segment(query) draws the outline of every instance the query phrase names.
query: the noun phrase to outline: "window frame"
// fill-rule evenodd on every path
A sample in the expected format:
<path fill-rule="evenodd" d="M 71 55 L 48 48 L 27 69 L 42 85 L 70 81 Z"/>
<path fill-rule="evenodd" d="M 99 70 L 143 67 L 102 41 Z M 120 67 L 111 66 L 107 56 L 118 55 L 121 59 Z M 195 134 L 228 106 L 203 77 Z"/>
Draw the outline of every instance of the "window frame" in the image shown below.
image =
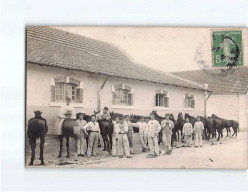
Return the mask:
<path fill-rule="evenodd" d="M 194 110 L 196 106 L 195 105 L 195 101 L 196 103 L 195 98 L 195 94 L 193 93 L 185 93 L 184 96 L 184 110 Z M 187 105 L 186 107 L 186 101 L 185 103 L 186 99 L 186 95 L 188 94 L 189 99 L 192 95 L 193 96 L 190 102 L 188 100 Z M 192 107 L 192 103 L 191 103 L 192 99 L 194 103 L 193 104 L 195 106 Z M 190 103 L 191 105 L 189 106 Z"/>
<path fill-rule="evenodd" d="M 134 101 L 133 102 L 134 89 L 128 85 L 121 83 L 113 85 L 112 86 L 112 108 L 125 109 L 133 109 L 133 105 Z M 117 103 L 116 98 L 117 98 L 116 95 L 117 95 L 116 92 L 118 91 L 127 92 L 126 95 L 126 103 Z M 123 101 L 122 99 L 121 101 Z"/>

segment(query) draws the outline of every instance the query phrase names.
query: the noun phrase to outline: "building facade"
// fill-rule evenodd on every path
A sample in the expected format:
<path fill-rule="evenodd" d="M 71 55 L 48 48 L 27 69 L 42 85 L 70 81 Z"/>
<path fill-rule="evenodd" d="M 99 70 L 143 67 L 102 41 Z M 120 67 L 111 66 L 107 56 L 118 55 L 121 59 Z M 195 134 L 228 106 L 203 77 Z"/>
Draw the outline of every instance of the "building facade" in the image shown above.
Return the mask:
<path fill-rule="evenodd" d="M 132 114 L 137 115 L 149 116 L 151 111 L 156 110 L 159 115 L 164 116 L 165 113 L 172 113 L 176 119 L 179 112 L 188 113 L 194 116 L 200 115 L 204 115 L 204 110 L 205 88 L 200 85 L 173 75 L 156 71 L 144 66 L 136 64 L 126 59 L 125 55 L 105 44 L 76 35 L 70 34 L 60 30 L 48 28 L 35 28 L 27 29 L 27 57 L 26 68 L 27 72 L 26 79 L 26 117 L 27 121 L 34 116 L 34 111 L 38 110 L 42 111 L 42 116 L 47 119 L 49 132 L 52 133 L 57 129 L 58 123 L 58 115 L 61 105 L 65 104 L 67 96 L 71 99 L 72 104 L 77 112 L 81 112 L 90 115 L 106 106 L 112 111 L 126 115 Z"/>

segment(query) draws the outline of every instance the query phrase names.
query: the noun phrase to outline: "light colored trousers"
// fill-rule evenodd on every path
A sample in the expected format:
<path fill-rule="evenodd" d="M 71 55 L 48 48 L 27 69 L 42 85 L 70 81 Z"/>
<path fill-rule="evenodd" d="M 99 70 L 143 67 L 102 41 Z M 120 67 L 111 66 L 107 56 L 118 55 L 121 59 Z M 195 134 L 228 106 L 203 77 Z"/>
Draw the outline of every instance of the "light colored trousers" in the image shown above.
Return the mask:
<path fill-rule="evenodd" d="M 154 154 L 159 155 L 159 151 L 158 140 L 157 136 L 151 137 L 152 136 L 148 136 L 148 143 L 151 153 Z"/>
<path fill-rule="evenodd" d="M 112 155 L 117 155 L 118 139 L 117 136 L 112 136 Z"/>
<path fill-rule="evenodd" d="M 79 138 L 81 137 L 76 138 L 76 144 L 77 154 L 85 154 L 87 150 L 87 145 L 85 137 L 83 136 L 84 137 Z"/>
<path fill-rule="evenodd" d="M 190 135 L 186 135 L 185 134 L 184 139 L 186 143 L 186 145 L 191 146 L 192 144 L 192 135 L 190 138 Z"/>
<path fill-rule="evenodd" d="M 163 133 L 162 138 L 163 143 L 164 143 L 166 151 L 167 150 L 171 150 L 171 138 L 172 134 L 170 133 Z"/>
<path fill-rule="evenodd" d="M 195 135 L 195 146 L 200 146 L 198 145 L 202 146 L 202 135 L 201 131 L 197 132 L 196 130 Z"/>
<path fill-rule="evenodd" d="M 147 135 L 143 134 L 140 134 L 140 142 L 143 149 L 147 149 L 147 145 L 148 139 Z"/>
<path fill-rule="evenodd" d="M 118 155 L 123 155 L 123 151 L 126 156 L 130 156 L 130 152 L 128 138 L 126 134 L 118 134 Z"/>
<path fill-rule="evenodd" d="M 88 142 L 88 146 L 87 155 L 96 155 L 98 143 L 99 136 L 99 132 L 90 132 Z"/>

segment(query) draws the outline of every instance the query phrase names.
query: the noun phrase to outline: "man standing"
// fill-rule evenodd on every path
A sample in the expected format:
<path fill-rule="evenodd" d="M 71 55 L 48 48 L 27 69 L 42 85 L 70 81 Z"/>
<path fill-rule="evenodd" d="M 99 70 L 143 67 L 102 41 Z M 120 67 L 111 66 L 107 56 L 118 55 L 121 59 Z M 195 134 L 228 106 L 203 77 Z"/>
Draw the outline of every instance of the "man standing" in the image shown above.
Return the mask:
<path fill-rule="evenodd" d="M 149 157 L 154 158 L 158 156 L 159 156 L 159 149 L 158 142 L 158 138 L 157 136 L 161 129 L 161 127 L 158 121 L 154 119 L 154 115 L 152 112 L 150 115 L 151 120 L 148 123 L 148 144 L 151 152 L 152 153 L 147 156 L 149 159 Z"/>
<path fill-rule="evenodd" d="M 86 144 L 87 133 L 83 128 L 87 123 L 83 118 L 83 113 L 78 113 L 78 115 L 79 119 L 76 121 L 77 127 L 79 131 L 77 136 L 76 139 L 76 145 L 77 155 L 80 156 L 85 157 L 85 155 L 87 151 L 87 142 Z M 76 128 L 75 126 L 74 129 Z"/>
<path fill-rule="evenodd" d="M 169 118 L 169 116 L 171 115 L 167 114 L 165 115 L 166 119 L 161 122 L 162 134 L 162 140 L 166 148 L 165 147 L 165 152 L 164 156 L 166 153 L 166 155 L 170 155 L 172 151 L 171 143 L 172 131 L 173 127 L 174 129 L 174 123 Z"/>
<path fill-rule="evenodd" d="M 186 146 L 191 147 L 192 142 L 192 138 L 191 137 L 193 132 L 193 128 L 191 123 L 189 122 L 189 118 L 186 118 L 186 121 L 183 127 L 183 131 L 182 132 L 184 136 L 184 139 L 186 143 Z"/>
<path fill-rule="evenodd" d="M 130 123 L 130 119 L 128 115 L 125 116 L 125 121 L 128 127 L 128 130 L 127 135 L 130 149 L 130 153 L 133 154 L 134 154 L 133 149 L 133 139 L 132 141 L 133 135 L 133 126 L 131 122 Z"/>
<path fill-rule="evenodd" d="M 194 125 L 195 141 L 195 147 L 198 147 L 200 145 L 201 148 L 202 146 L 202 131 L 204 130 L 204 126 L 202 122 L 201 120 L 200 122 L 200 116 L 197 116 L 197 120 Z"/>
<path fill-rule="evenodd" d="M 110 120 L 111 118 L 110 113 L 108 109 L 108 107 L 104 107 L 104 109 L 98 114 L 97 119 L 98 120 Z"/>
<path fill-rule="evenodd" d="M 116 157 L 117 153 L 118 142 L 117 127 L 119 123 L 119 118 L 117 115 L 114 122 L 113 120 L 114 130 L 113 128 L 112 141 L 112 156 L 115 157 Z"/>
<path fill-rule="evenodd" d="M 89 132 L 89 136 L 88 145 L 87 156 L 90 157 L 92 156 L 90 155 L 97 157 L 97 146 L 100 130 L 98 122 L 96 122 L 96 117 L 97 116 L 93 115 L 92 114 L 91 121 L 86 124 L 83 128 L 85 130 L 88 132 Z"/>
<path fill-rule="evenodd" d="M 128 139 L 127 137 L 128 127 L 126 122 L 124 122 L 124 118 L 122 117 L 120 117 L 120 121 L 117 125 L 116 131 L 118 138 L 118 152 L 119 158 L 123 158 L 123 151 L 124 149 L 124 154 L 125 154 L 127 158 L 133 158 L 130 156 L 130 152 Z"/>
<path fill-rule="evenodd" d="M 59 116 L 58 114 L 59 122 L 58 129 L 58 133 L 57 133 L 59 136 L 62 135 L 62 125 L 64 120 L 68 118 L 75 119 L 76 119 L 76 116 L 74 107 L 70 104 L 71 100 L 70 98 L 66 98 L 66 105 L 62 106 L 60 109 Z"/>
<path fill-rule="evenodd" d="M 148 130 L 148 126 L 146 122 L 145 123 L 144 118 L 145 117 L 141 116 L 140 121 L 136 123 L 132 123 L 133 126 L 139 128 L 140 143 L 141 143 L 142 148 L 142 152 L 147 152 L 148 148 L 147 146 L 148 140 L 147 136 Z"/>

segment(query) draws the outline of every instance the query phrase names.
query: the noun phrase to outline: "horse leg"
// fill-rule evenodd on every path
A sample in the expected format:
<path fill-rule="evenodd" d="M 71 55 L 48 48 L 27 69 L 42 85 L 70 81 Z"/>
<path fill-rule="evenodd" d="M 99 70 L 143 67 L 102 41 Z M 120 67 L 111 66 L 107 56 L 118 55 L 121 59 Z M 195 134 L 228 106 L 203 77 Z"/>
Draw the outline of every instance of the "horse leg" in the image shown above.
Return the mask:
<path fill-rule="evenodd" d="M 226 128 L 227 134 L 226 138 L 227 136 L 228 138 L 228 130 L 229 132 L 228 128 Z"/>
<path fill-rule="evenodd" d="M 221 131 L 222 130 L 218 129 L 218 137 L 217 141 L 221 140 L 220 139 Z"/>
<path fill-rule="evenodd" d="M 101 146 L 100 137 L 99 135 L 98 142 L 98 148 L 102 147 Z"/>
<path fill-rule="evenodd" d="M 31 149 L 32 153 L 31 156 L 31 160 L 29 164 L 29 166 L 32 166 L 33 164 L 33 162 L 35 158 L 35 152 L 36 142 L 36 138 L 31 138 Z"/>
<path fill-rule="evenodd" d="M 61 158 L 62 151 L 63 143 L 63 136 L 61 135 L 59 135 L 60 143 L 60 149 L 59 154 L 57 158 Z"/>
<path fill-rule="evenodd" d="M 45 165 L 44 160 L 43 154 L 44 146 L 44 142 L 45 142 L 44 138 L 40 138 L 40 155 L 41 165 Z"/>
<path fill-rule="evenodd" d="M 69 158 L 70 157 L 69 150 L 69 136 L 66 136 L 66 142 L 67 152 L 67 156 L 65 156 Z"/>

